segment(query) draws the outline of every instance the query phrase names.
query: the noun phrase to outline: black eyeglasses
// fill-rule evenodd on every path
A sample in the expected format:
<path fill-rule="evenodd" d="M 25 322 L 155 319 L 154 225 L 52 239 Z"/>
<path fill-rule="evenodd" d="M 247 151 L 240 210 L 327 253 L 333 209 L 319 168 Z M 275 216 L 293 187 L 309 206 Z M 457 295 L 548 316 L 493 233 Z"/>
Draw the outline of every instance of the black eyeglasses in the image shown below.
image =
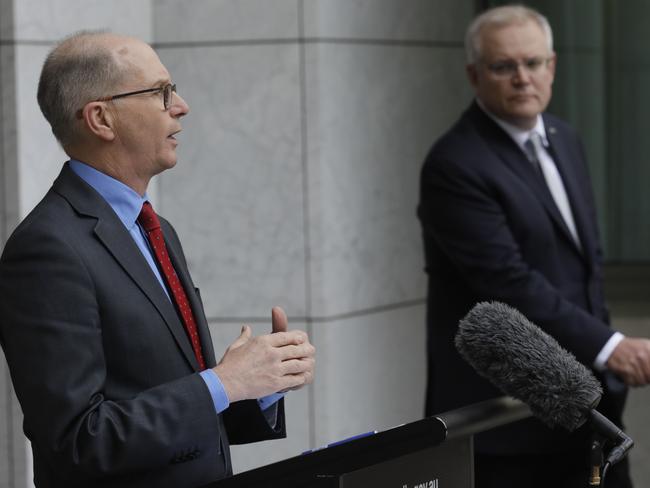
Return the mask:
<path fill-rule="evenodd" d="M 130 96 L 138 95 L 142 94 L 151 93 L 161 92 L 162 94 L 164 110 L 168 110 L 171 103 L 172 93 L 176 93 L 176 84 L 167 84 L 161 87 L 145 89 L 115 95 L 101 98 L 96 101 L 109 101 Z"/>

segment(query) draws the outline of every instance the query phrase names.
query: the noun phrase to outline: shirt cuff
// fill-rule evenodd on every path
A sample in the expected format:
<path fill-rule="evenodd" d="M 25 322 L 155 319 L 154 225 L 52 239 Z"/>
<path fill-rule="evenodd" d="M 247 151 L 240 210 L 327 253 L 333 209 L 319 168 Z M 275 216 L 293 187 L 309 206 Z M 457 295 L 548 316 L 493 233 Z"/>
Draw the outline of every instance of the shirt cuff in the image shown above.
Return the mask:
<path fill-rule="evenodd" d="M 625 337 L 621 332 L 615 332 L 601 350 L 597 356 L 594 362 L 594 368 L 598 371 L 606 371 L 606 363 L 610 356 L 614 350 L 618 345 Z"/>
<path fill-rule="evenodd" d="M 207 369 L 199 373 L 206 384 L 211 395 L 216 412 L 221 413 L 229 407 L 230 403 L 222 383 L 216 373 L 211 369 Z M 262 411 L 264 411 L 275 404 L 286 395 L 284 393 L 274 393 L 257 400 Z"/>
<path fill-rule="evenodd" d="M 230 403 L 222 383 L 217 374 L 210 368 L 199 373 L 208 388 L 214 404 L 215 409 L 218 414 L 222 412 L 228 408 Z"/>
<path fill-rule="evenodd" d="M 260 407 L 263 411 L 267 409 L 276 403 L 285 396 L 285 393 L 275 393 L 264 397 L 257 400 Z"/>

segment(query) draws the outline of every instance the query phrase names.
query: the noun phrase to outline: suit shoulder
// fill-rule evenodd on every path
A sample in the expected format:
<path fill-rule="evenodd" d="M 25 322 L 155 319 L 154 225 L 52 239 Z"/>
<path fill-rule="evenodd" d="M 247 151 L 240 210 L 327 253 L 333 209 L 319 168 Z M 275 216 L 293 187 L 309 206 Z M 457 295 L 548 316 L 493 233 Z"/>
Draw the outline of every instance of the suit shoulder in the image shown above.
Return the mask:
<path fill-rule="evenodd" d="M 8 239 L 4 248 L 3 255 L 12 252 L 20 252 L 35 244 L 40 243 L 43 249 L 43 242 L 49 242 L 51 246 L 55 241 L 74 243 L 78 238 L 78 231 L 74 223 L 76 214 L 67 201 L 51 189 L 42 199 L 17 226 Z"/>
<path fill-rule="evenodd" d="M 450 128 L 437 139 L 428 152 L 422 169 L 423 173 L 440 170 L 450 171 L 456 169 L 463 172 L 476 170 L 481 171 L 486 168 L 486 158 L 491 158 L 492 150 L 479 130 L 467 117 L 463 116 Z"/>
<path fill-rule="evenodd" d="M 552 114 L 548 113 L 544 113 L 543 116 L 544 124 L 547 130 L 551 132 L 556 132 L 562 135 L 572 137 L 578 139 L 580 138 L 578 132 L 571 124 L 564 120 Z"/>
<path fill-rule="evenodd" d="M 12 234 L 19 234 L 33 228 L 42 229 L 57 228 L 60 224 L 62 218 L 71 211 L 70 207 L 64 199 L 54 191 L 50 190 L 43 198 L 27 215 L 18 225 Z"/>

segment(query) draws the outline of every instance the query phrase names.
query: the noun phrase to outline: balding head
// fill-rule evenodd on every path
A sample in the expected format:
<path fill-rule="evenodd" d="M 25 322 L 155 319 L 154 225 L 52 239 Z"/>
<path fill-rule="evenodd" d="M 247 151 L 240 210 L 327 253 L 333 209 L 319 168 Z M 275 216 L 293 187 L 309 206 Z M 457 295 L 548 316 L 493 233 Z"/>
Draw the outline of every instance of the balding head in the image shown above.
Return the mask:
<path fill-rule="evenodd" d="M 121 84 L 134 67 L 130 59 L 128 46 L 136 43 L 145 44 L 136 39 L 105 32 L 91 32 L 85 31 L 73 35 L 60 42 L 47 56 L 40 77 L 37 96 L 39 105 L 45 117 L 51 125 L 53 133 L 64 149 L 80 139 L 82 126 L 81 120 L 77 116 L 78 111 L 87 103 L 112 94 Z"/>

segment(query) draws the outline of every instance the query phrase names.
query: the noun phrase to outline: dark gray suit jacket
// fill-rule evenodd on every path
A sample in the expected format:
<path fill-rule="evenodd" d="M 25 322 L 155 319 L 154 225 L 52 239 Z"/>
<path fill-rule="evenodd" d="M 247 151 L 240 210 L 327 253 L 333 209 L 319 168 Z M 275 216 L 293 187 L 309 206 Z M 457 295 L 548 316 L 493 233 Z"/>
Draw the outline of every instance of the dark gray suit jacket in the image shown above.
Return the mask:
<path fill-rule="evenodd" d="M 283 403 L 279 403 L 277 429 L 271 429 L 255 401 L 236 402 L 222 415 L 216 415 L 212 399 L 198 371 L 198 365 L 180 319 L 126 228 L 103 198 L 65 165 L 50 191 L 9 238 L 0 261 L 0 339 L 24 415 L 24 431 L 33 444 L 35 481 L 38 487 L 108 486 L 121 487 L 197 487 L 231 474 L 229 444 L 284 436 Z M 216 364 L 208 326 L 198 292 L 191 279 L 178 237 L 168 221 L 160 219 L 169 254 L 188 296 L 196 320 L 208 368 Z"/>
<path fill-rule="evenodd" d="M 545 113 L 543 117 L 551 151 L 567 191 L 581 243 L 581 249 L 574 242 L 546 186 L 515 142 L 474 103 L 453 127 L 436 142 L 428 155 L 422 170 L 418 214 L 422 224 L 427 272 L 429 277 L 428 304 L 428 379 L 426 411 L 428 415 L 500 395 L 499 391 L 473 371 L 454 349 L 453 340 L 459 320 L 479 301 L 496 300 L 510 304 L 556 339 L 590 368 L 598 353 L 614 332 L 609 328 L 602 281 L 602 258 L 593 197 L 583 149 L 576 132 L 562 121 Z M 551 431 L 534 419 L 478 437 L 476 450 L 495 453 L 552 452 L 582 448 L 588 433 L 583 431 L 571 436 L 560 430 Z M 620 423 L 627 388 L 612 373 L 598 375 L 606 389 L 600 408 L 610 419 Z"/>

